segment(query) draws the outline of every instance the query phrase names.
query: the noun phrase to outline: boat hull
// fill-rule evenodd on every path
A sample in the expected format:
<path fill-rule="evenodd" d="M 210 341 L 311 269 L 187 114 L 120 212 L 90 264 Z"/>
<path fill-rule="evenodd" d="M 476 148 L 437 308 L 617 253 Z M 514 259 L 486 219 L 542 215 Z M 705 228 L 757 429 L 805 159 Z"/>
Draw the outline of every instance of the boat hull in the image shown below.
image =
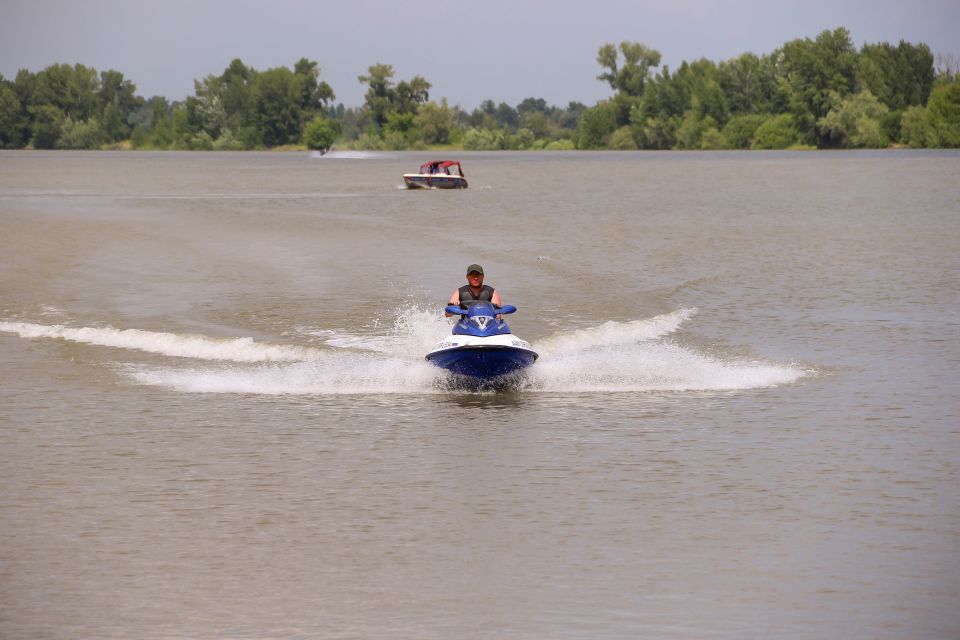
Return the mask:
<path fill-rule="evenodd" d="M 469 187 L 466 179 L 461 176 L 434 174 L 404 174 L 403 177 L 405 185 L 408 189 L 461 189 Z"/>

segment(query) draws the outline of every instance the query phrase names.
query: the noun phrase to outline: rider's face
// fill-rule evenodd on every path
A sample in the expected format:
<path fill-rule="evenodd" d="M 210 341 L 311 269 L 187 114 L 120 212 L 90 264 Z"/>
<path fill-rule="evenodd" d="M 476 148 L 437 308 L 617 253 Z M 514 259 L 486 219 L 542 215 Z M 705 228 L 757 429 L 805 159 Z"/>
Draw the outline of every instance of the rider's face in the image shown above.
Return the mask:
<path fill-rule="evenodd" d="M 482 286 L 483 280 L 483 275 L 476 272 L 472 272 L 467 275 L 468 284 L 474 288 L 478 288 Z"/>

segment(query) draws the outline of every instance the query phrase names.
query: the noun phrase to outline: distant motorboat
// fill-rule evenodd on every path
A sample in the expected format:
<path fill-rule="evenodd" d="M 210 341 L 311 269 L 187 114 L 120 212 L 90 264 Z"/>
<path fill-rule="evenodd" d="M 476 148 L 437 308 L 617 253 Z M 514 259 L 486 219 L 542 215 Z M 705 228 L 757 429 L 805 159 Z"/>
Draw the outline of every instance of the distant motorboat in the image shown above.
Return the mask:
<path fill-rule="evenodd" d="M 404 183 L 408 189 L 460 189 L 467 188 L 468 184 L 459 161 L 447 160 L 439 160 L 425 163 L 421 166 L 418 173 L 403 174 Z"/>

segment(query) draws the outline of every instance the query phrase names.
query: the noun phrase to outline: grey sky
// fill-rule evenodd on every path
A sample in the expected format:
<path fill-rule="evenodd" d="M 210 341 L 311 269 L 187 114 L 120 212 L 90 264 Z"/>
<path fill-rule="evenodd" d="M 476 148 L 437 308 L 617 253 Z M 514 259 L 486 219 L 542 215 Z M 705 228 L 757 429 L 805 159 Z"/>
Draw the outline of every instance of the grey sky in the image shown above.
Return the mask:
<path fill-rule="evenodd" d="M 432 83 L 431 96 L 473 110 L 484 98 L 513 105 L 532 96 L 563 107 L 573 99 L 589 105 L 610 95 L 610 88 L 598 80 L 597 49 L 606 42 L 639 41 L 660 51 L 669 67 L 702 57 L 718 61 L 746 52 L 768 53 L 792 38 L 814 37 L 826 28 L 847 27 L 856 46 L 877 41 L 927 43 L 934 53 L 960 54 L 960 0 L 729 0 L 725 2 L 701 0 L 504 0 L 421 2 L 366 0 L 245 2 L 233 0 L 85 0 L 0 0 L 0 73 L 11 80 L 21 67 L 35 72 L 55 62 L 80 63 L 102 70 L 117 69 L 136 84 L 140 95 L 180 100 L 193 93 L 193 80 L 221 72 L 234 57 L 259 70 L 280 66 L 292 67 L 300 57 L 316 60 L 340 103 L 359 107 L 365 89 L 356 78 L 378 61 L 394 66 L 396 82 L 420 75 Z"/>

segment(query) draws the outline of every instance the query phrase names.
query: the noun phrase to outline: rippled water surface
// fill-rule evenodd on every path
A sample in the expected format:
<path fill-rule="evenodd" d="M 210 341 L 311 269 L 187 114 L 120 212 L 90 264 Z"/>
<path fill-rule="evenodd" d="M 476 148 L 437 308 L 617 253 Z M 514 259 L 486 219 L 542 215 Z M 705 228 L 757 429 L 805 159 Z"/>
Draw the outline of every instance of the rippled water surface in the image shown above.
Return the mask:
<path fill-rule="evenodd" d="M 464 191 L 406 192 L 399 179 L 430 154 L 0 152 L 0 638 L 956 638 L 960 632 L 960 158 L 956 152 L 748 153 L 460 153 L 471 188 Z M 505 302 L 519 307 L 509 325 L 541 354 L 528 375 L 507 392 L 459 392 L 422 356 L 451 330 L 441 307 L 473 261 L 481 263 Z"/>

